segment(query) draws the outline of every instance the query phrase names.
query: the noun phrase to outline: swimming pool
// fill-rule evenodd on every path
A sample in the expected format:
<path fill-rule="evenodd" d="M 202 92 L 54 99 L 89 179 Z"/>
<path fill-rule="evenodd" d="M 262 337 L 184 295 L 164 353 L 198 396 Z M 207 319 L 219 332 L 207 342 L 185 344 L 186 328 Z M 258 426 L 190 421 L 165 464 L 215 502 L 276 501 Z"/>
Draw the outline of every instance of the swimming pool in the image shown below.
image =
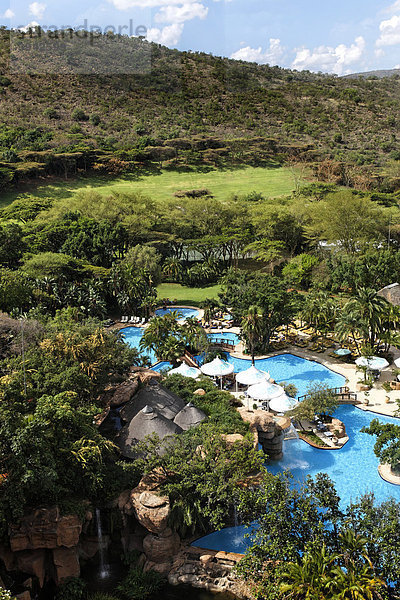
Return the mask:
<path fill-rule="evenodd" d="M 301 396 L 307 393 L 309 385 L 314 382 L 319 382 L 328 385 L 332 388 L 345 386 L 346 381 L 345 377 L 331 370 L 320 363 L 306 359 L 290 354 L 282 354 L 264 359 L 256 359 L 255 365 L 258 369 L 266 371 L 279 383 L 284 381 L 295 385 L 298 391 L 297 396 Z M 251 366 L 251 360 L 232 357 L 230 353 L 226 353 L 228 362 L 234 365 L 234 372 L 238 373 L 247 369 Z M 197 356 L 196 359 L 201 365 L 203 361 L 203 356 Z"/>
<path fill-rule="evenodd" d="M 123 336 L 126 343 L 132 348 L 137 349 L 142 356 L 148 356 L 151 364 L 156 363 L 158 359 L 154 352 L 150 350 L 141 351 L 140 346 L 140 342 L 143 336 L 144 328 L 136 327 L 127 327 L 120 330 L 120 332 Z"/>
<path fill-rule="evenodd" d="M 191 308 L 185 307 L 178 307 L 171 306 L 173 307 L 160 308 L 155 311 L 155 316 L 164 316 L 173 312 L 177 312 L 180 318 L 184 318 L 184 319 L 188 318 L 193 317 L 199 318 L 200 312 L 198 309 Z"/>
<path fill-rule="evenodd" d="M 360 431 L 362 427 L 369 425 L 372 419 L 377 418 L 384 423 L 392 423 L 399 424 L 399 420 L 364 411 L 351 406 L 340 406 L 334 415 L 344 422 L 349 436 L 349 442 L 340 450 L 333 451 L 316 449 L 297 439 L 284 441 L 283 458 L 279 461 L 266 465 L 268 470 L 274 474 L 288 470 L 293 474 L 295 482 L 303 482 L 308 475 L 314 476 L 321 471 L 327 473 L 334 482 L 341 501 L 341 508 L 368 492 L 374 492 L 377 503 L 381 503 L 391 497 L 400 502 L 400 486 L 393 485 L 386 482 L 380 477 L 377 469 L 379 462 L 373 451 L 375 438 Z M 194 545 L 206 548 L 243 553 L 250 542 L 242 537 L 246 532 L 245 527 L 235 527 L 222 530 L 211 534 L 196 541 Z"/>
<path fill-rule="evenodd" d="M 216 332 L 208 334 L 207 335 L 208 338 L 212 341 L 223 339 L 234 344 L 235 346 L 239 344 L 241 340 L 239 336 L 233 332 L 226 331 L 222 331 L 220 332 Z"/>

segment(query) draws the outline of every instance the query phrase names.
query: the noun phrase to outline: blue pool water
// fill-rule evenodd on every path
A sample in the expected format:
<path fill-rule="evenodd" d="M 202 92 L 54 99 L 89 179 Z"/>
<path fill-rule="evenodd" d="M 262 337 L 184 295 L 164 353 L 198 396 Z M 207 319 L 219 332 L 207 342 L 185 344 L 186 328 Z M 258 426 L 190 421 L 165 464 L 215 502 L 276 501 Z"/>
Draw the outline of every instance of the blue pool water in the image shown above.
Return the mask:
<path fill-rule="evenodd" d="M 199 310 L 190 308 L 180 307 L 168 307 L 166 308 L 160 308 L 155 311 L 156 316 L 164 316 L 173 312 L 177 312 L 180 318 L 199 317 L 200 313 Z"/>
<path fill-rule="evenodd" d="M 278 383 L 283 381 L 294 384 L 298 391 L 298 396 L 305 395 L 311 382 L 320 382 L 327 385 L 332 388 L 344 386 L 346 381 L 345 377 L 329 369 L 323 365 L 315 361 L 307 360 L 291 354 L 283 354 L 265 359 L 256 359 L 255 364 L 258 369 L 269 372 L 272 378 L 275 379 Z M 227 352 L 227 361 L 234 365 L 234 372 L 238 373 L 251 367 L 251 359 L 241 359 L 233 357 Z M 196 357 L 201 365 L 202 357 Z"/>
<path fill-rule="evenodd" d="M 140 342 L 143 335 L 144 329 L 139 327 L 127 327 L 120 330 L 120 333 L 124 336 L 124 341 L 132 348 L 136 349 L 144 356 L 148 356 L 152 364 L 156 363 L 158 359 L 153 351 L 147 350 L 141 353 L 140 346 Z"/>
<path fill-rule="evenodd" d="M 290 470 L 294 477 L 294 482 L 303 482 L 308 475 L 314 476 L 321 471 L 327 473 L 334 482 L 341 500 L 342 508 L 358 498 L 366 492 L 374 492 L 377 502 L 380 503 L 393 496 L 396 501 L 400 501 L 400 487 L 388 483 L 381 479 L 377 469 L 379 462 L 373 451 L 375 438 L 360 431 L 364 426 L 368 426 L 372 419 L 377 418 L 382 422 L 399 424 L 400 420 L 373 414 L 351 406 L 340 406 L 334 415 L 344 422 L 350 439 L 348 443 L 340 450 L 332 451 L 313 448 L 300 440 L 288 440 L 284 442 L 284 457 L 279 461 L 266 465 L 268 470 L 274 474 L 285 471 Z M 228 528 L 197 540 L 194 545 L 206 548 L 243 553 L 250 542 L 242 538 L 246 532 L 245 527 Z"/>

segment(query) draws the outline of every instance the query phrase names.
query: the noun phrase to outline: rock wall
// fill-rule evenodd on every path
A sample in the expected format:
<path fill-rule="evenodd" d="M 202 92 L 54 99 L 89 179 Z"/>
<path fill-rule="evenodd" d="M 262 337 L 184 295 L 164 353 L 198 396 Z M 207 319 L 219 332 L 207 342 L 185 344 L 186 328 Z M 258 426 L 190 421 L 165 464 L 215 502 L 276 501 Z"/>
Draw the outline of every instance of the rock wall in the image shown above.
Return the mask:
<path fill-rule="evenodd" d="M 18 571 L 36 578 L 41 588 L 47 579 L 51 578 L 58 584 L 68 577 L 75 577 L 80 575 L 78 547 L 83 525 L 79 518 L 75 515 L 67 515 L 61 516 L 58 507 L 39 508 L 22 518 L 18 524 L 9 527 L 9 545 L 0 545 L 0 558 L 8 572 Z M 88 512 L 87 519 L 91 519 L 92 515 Z M 25 594 L 27 598 L 29 592 Z"/>
<path fill-rule="evenodd" d="M 251 431 L 255 434 L 255 444 L 260 443 L 264 452 L 272 460 L 279 460 L 283 455 L 284 430 L 290 426 L 290 419 L 285 417 L 277 417 L 265 411 L 261 410 L 250 411 L 244 407 L 238 409 L 244 421 L 249 422 Z"/>

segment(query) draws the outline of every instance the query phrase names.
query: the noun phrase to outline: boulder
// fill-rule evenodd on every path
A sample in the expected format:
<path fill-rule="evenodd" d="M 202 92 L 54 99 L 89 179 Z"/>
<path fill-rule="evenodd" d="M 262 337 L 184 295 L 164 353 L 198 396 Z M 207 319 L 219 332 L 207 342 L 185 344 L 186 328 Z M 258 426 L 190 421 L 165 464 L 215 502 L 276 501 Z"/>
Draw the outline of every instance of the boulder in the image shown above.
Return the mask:
<path fill-rule="evenodd" d="M 57 547 L 64 546 L 70 548 L 77 546 L 82 529 L 82 524 L 79 518 L 75 515 L 60 516 L 59 510 L 56 506 L 50 509 L 38 509 L 23 518 L 18 525 L 11 525 L 9 531 L 10 545 L 12 552 L 27 550 L 32 550 L 44 548 L 52 549 Z"/>
<path fill-rule="evenodd" d="M 180 546 L 180 539 L 178 534 L 170 532 L 172 534 L 166 537 L 162 537 L 152 534 L 146 536 L 143 541 L 143 550 L 148 560 L 155 563 L 160 564 L 168 562 L 172 560 L 179 550 Z"/>
<path fill-rule="evenodd" d="M 201 396 L 205 396 L 206 394 L 205 390 L 201 388 L 198 389 L 193 392 L 193 395 Z"/>
<path fill-rule="evenodd" d="M 45 579 L 45 550 L 41 549 L 28 552 L 22 552 L 18 554 L 17 559 L 17 570 L 27 574 L 32 575 L 38 578 L 40 587 L 42 587 Z"/>
<path fill-rule="evenodd" d="M 80 577 L 80 567 L 77 552 L 75 548 L 69 548 L 61 547 L 53 549 L 53 559 L 55 570 L 55 580 L 58 585 L 60 583 L 68 577 Z"/>
<path fill-rule="evenodd" d="M 138 379 L 130 379 L 117 386 L 111 399 L 108 405 L 112 408 L 117 408 L 130 401 L 139 389 L 139 383 Z"/>
<path fill-rule="evenodd" d="M 169 498 L 160 494 L 159 489 L 164 479 L 164 475 L 159 471 L 155 471 L 142 478 L 137 487 L 133 489 L 130 495 L 130 501 L 134 510 L 137 519 L 144 528 L 153 533 L 161 533 L 167 529 L 167 523 L 170 510 L 170 505 Z"/>
<path fill-rule="evenodd" d="M 31 600 L 31 595 L 29 591 L 27 590 L 26 590 L 21 593 L 17 595 L 16 596 L 16 600 Z"/>
<path fill-rule="evenodd" d="M 4 563 L 6 571 L 10 571 L 14 570 L 15 566 L 15 556 L 11 550 L 7 547 L 3 545 L 0 545 L 0 558 Z"/>

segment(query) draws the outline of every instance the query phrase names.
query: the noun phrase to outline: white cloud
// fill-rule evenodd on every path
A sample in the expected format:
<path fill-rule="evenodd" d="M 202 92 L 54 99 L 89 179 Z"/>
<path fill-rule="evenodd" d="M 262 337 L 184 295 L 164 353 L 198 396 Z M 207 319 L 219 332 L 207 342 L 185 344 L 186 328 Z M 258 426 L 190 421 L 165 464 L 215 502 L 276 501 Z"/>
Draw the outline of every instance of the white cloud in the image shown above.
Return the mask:
<path fill-rule="evenodd" d="M 155 28 L 151 28 L 147 30 L 147 36 L 146 36 L 149 41 L 157 43 L 168 46 L 176 46 L 179 41 L 183 31 L 184 25 L 176 23 L 176 24 L 169 25 L 161 29 Z"/>
<path fill-rule="evenodd" d="M 11 9 L 7 9 L 4 13 L 5 14 L 0 15 L 1 18 L 10 19 L 12 19 L 15 15 L 15 14 Z"/>
<path fill-rule="evenodd" d="M 317 47 L 312 50 L 304 47 L 296 50 L 296 55 L 292 65 L 293 69 L 302 70 L 320 71 L 334 73 L 340 75 L 346 71 L 345 67 L 357 62 L 361 59 L 365 49 L 365 42 L 364 37 L 360 36 L 356 38 L 354 43 L 349 46 L 341 44 L 336 47 L 324 46 Z"/>
<path fill-rule="evenodd" d="M 400 11 L 400 0 L 396 0 L 396 1 L 382 12 L 386 13 L 393 14 L 399 11 Z"/>
<path fill-rule="evenodd" d="M 201 3 L 196 2 L 194 3 L 185 3 L 180 6 L 175 6 L 169 5 L 161 8 L 161 9 L 155 16 L 155 21 L 158 23 L 182 23 L 196 18 L 205 19 L 208 13 L 208 9 Z"/>
<path fill-rule="evenodd" d="M 30 14 L 39 19 L 41 19 L 46 9 L 46 4 L 38 2 L 34 2 L 29 5 L 29 8 Z"/>
<path fill-rule="evenodd" d="M 380 32 L 380 36 L 376 42 L 376 46 L 380 47 L 383 46 L 387 46 L 396 45 L 400 43 L 400 15 L 395 15 L 390 19 L 382 21 L 379 26 Z"/>
<path fill-rule="evenodd" d="M 272 38 L 269 41 L 269 48 L 263 50 L 261 46 L 257 48 L 253 48 L 249 46 L 244 47 L 235 52 L 231 55 L 231 59 L 240 60 L 251 62 L 256 62 L 260 64 L 270 64 L 274 65 L 277 64 L 284 54 L 284 49 L 281 45 L 280 39 Z"/>

